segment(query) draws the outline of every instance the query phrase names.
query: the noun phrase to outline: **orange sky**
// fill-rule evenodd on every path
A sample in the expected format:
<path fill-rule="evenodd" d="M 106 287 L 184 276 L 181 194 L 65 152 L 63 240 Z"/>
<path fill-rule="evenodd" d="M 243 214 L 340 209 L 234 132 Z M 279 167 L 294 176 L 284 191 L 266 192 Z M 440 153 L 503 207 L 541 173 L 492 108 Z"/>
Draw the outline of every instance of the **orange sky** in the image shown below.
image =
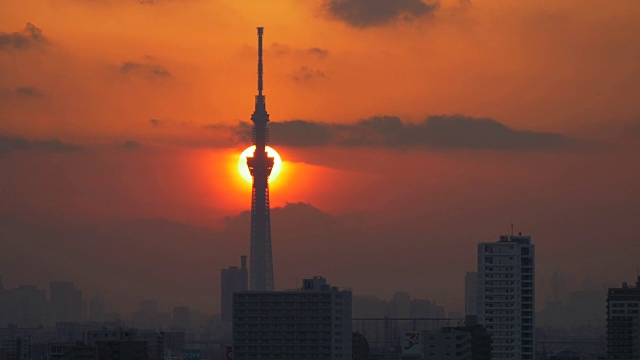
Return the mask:
<path fill-rule="evenodd" d="M 434 261 L 440 240 L 451 239 L 450 228 L 465 239 L 464 252 L 446 254 L 457 266 L 450 281 L 474 268 L 475 242 L 494 240 L 514 222 L 541 244 L 540 277 L 561 269 L 579 281 L 584 274 L 615 283 L 639 265 L 616 262 L 616 253 L 598 267 L 586 260 L 569 267 L 552 245 L 572 237 L 567 248 L 581 246 L 580 238 L 602 239 L 614 227 L 621 256 L 633 235 L 638 211 L 640 173 L 631 164 L 640 159 L 637 146 L 640 134 L 640 5 L 634 0 L 535 2 L 441 0 L 438 7 L 420 7 L 418 0 L 397 1 L 423 10 L 355 7 L 348 16 L 331 10 L 330 3 L 356 4 L 355 0 L 298 1 L 114 0 L 3 0 L 0 7 L 0 142 L 0 171 L 0 214 L 36 221 L 60 219 L 73 224 L 128 219 L 162 218 L 217 230 L 250 205 L 250 186 L 238 177 L 235 157 L 249 144 L 242 138 L 240 122 L 249 122 L 256 85 L 256 26 L 265 26 L 265 88 L 267 107 L 274 124 L 299 119 L 331 132 L 330 140 L 312 146 L 272 141 L 285 162 L 282 175 L 271 187 L 272 207 L 303 201 L 333 216 L 357 217 L 376 234 L 407 233 L 406 239 L 379 238 L 410 249 L 423 233 L 427 251 L 422 257 L 393 263 L 398 273 L 428 271 L 419 264 Z M 428 115 L 460 115 L 473 121 L 459 124 L 460 144 L 436 136 L 424 143 L 411 136 Z M 399 118 L 415 145 L 400 146 L 358 121 L 384 115 Z M 556 147 L 537 142 L 526 150 L 473 143 L 473 137 L 484 129 L 495 142 L 509 141 L 508 136 L 557 136 L 566 146 Z M 338 282 L 363 282 L 362 292 L 389 296 L 396 286 L 336 274 Z M 281 259 L 286 283 L 316 271 L 289 259 Z M 437 291 L 423 284 L 409 291 L 459 306 L 455 292 Z M 507 136 L 499 128 L 463 128 L 481 117 L 507 127 Z M 364 273 L 376 265 L 373 259 L 345 272 Z M 59 149 L 50 139 L 80 147 L 82 151 Z M 21 139 L 30 145 L 9 144 L 8 137 Z M 289 133 L 315 135 L 283 125 Z M 13 269 L 0 268 L 0 273 L 9 278 Z M 274 233 L 274 253 L 282 245 Z M 367 243 L 374 249 L 384 249 L 383 243 Z M 365 239 L 344 239 L 354 246 Z M 23 281 L 47 281 L 34 275 Z M 28 32 L 31 23 L 42 35 Z M 231 265 L 224 259 L 213 268 Z M 442 281 L 425 274 L 427 282 Z M 567 217 L 566 225 L 553 220 Z"/>

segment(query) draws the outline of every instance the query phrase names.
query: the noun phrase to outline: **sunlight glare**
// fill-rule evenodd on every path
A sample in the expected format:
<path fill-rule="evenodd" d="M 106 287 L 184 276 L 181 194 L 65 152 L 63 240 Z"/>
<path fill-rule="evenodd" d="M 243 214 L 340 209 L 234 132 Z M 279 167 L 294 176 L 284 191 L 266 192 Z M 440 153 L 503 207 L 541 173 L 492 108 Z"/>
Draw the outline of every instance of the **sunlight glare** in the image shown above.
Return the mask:
<path fill-rule="evenodd" d="M 255 149 L 255 145 L 253 145 L 244 150 L 241 154 L 238 161 L 238 170 L 242 178 L 247 182 L 252 183 L 252 178 L 246 161 L 247 157 L 251 157 Z M 278 153 L 271 147 L 267 146 L 266 148 L 268 156 L 274 158 L 274 163 L 269 180 L 270 183 L 277 178 L 282 168 L 282 162 L 280 157 Z"/>

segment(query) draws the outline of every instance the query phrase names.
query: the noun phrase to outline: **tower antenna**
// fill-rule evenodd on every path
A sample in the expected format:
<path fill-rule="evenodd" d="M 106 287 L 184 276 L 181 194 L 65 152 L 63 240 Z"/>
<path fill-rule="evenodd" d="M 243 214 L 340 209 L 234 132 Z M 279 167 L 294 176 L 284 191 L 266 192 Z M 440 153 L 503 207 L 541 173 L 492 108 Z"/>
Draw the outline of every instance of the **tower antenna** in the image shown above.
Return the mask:
<path fill-rule="evenodd" d="M 258 95 L 262 97 L 263 85 L 263 39 L 264 27 L 257 27 L 258 41 Z"/>

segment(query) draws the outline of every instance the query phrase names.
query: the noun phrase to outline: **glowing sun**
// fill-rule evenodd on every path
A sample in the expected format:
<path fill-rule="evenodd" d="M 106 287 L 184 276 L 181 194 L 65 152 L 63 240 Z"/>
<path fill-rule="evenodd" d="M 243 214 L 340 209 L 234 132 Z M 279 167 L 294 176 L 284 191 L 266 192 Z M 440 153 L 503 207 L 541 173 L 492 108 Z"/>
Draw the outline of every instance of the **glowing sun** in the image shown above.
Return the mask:
<path fill-rule="evenodd" d="M 239 158 L 238 163 L 238 169 L 241 176 L 246 182 L 252 183 L 252 178 L 249 169 L 247 165 L 247 157 L 252 156 L 255 149 L 255 145 L 249 147 L 242 152 Z M 266 146 L 267 156 L 274 158 L 274 163 L 269 179 L 269 183 L 276 179 L 280 172 L 282 168 L 282 162 L 280 156 L 272 147 Z"/>

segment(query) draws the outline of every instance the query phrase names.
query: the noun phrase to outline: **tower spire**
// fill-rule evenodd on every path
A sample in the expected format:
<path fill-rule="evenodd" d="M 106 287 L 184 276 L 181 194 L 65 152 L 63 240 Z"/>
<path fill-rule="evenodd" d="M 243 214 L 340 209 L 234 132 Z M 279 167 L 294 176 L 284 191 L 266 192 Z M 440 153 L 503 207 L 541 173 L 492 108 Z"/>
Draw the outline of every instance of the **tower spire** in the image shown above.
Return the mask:
<path fill-rule="evenodd" d="M 269 115 L 266 110 L 265 97 L 263 93 L 263 77 L 262 44 L 263 28 L 258 26 L 258 94 L 255 98 L 255 109 L 251 117 L 253 124 L 252 135 L 255 148 L 253 156 L 247 158 L 247 165 L 253 178 L 252 185 L 251 230 L 250 273 L 250 290 L 263 291 L 274 291 L 273 265 L 271 243 L 270 216 L 269 193 L 268 181 L 274 162 L 274 158 L 267 155 L 266 148 L 268 137 L 268 129 Z"/>
<path fill-rule="evenodd" d="M 262 96 L 263 86 L 263 62 L 262 58 L 263 48 L 263 38 L 264 27 L 257 27 L 258 41 L 258 96 Z"/>

